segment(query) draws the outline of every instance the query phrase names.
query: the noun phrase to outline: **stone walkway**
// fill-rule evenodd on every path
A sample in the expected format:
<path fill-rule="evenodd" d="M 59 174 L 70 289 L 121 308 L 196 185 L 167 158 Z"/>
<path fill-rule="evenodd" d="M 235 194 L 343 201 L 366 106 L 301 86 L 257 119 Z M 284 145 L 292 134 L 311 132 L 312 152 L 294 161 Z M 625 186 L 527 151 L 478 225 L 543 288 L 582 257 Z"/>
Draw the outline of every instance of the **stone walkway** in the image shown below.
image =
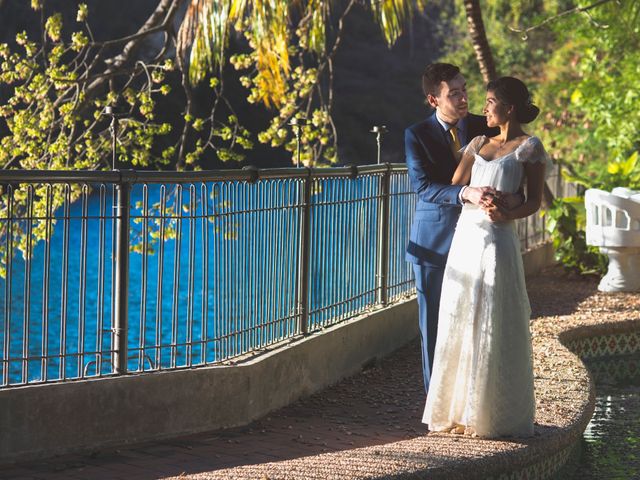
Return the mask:
<path fill-rule="evenodd" d="M 483 472 L 499 472 L 506 460 L 495 453 L 524 451 L 528 447 L 541 448 L 547 435 L 556 435 L 557 431 L 577 421 L 567 412 L 564 418 L 555 418 L 563 414 L 553 402 L 545 404 L 544 394 L 556 399 L 558 405 L 568 407 L 573 395 L 581 401 L 590 382 L 582 370 L 575 375 L 580 386 L 567 393 L 559 393 L 545 383 L 545 373 L 536 372 L 536 388 L 542 392 L 535 439 L 519 441 L 515 439 L 501 441 L 479 440 L 463 436 L 428 434 L 420 420 L 425 398 L 421 382 L 419 345 L 416 340 L 381 362 L 319 393 L 299 401 L 245 427 L 128 447 L 119 450 L 95 451 L 88 455 L 69 456 L 0 468 L 0 479 L 64 479 L 159 479 L 172 477 L 195 479 L 231 478 L 273 479 L 278 478 L 388 478 L 395 475 L 410 478 L 433 467 L 433 478 L 471 478 L 456 467 L 450 476 L 442 477 L 442 466 L 474 466 L 492 457 L 495 465 Z M 578 306 L 596 294 L 595 281 L 571 277 L 556 269 L 527 281 L 535 319 L 545 317 L 556 323 L 583 313 Z M 608 308 L 621 312 L 620 303 L 613 303 Z M 639 318 L 636 304 L 634 316 Z"/>

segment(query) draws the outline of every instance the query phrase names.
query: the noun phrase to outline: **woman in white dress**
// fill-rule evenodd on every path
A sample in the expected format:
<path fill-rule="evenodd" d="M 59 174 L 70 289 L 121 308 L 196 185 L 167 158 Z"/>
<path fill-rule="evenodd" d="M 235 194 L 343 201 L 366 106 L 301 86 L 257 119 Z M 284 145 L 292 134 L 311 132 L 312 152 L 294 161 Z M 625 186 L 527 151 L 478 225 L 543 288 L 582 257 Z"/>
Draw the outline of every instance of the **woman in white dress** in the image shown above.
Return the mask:
<path fill-rule="evenodd" d="M 532 435 L 535 409 L 531 340 L 529 325 L 531 311 L 526 290 L 519 238 L 515 229 L 514 219 L 526 217 L 539 210 L 543 192 L 545 170 L 550 161 L 539 139 L 526 134 L 520 126 L 534 120 L 540 110 L 531 102 L 528 90 L 521 81 L 512 77 L 503 77 L 488 84 L 484 111 L 489 127 L 500 126 L 500 134 L 490 138 L 483 136 L 473 138 L 464 151 L 452 183 L 474 186 L 491 186 L 500 192 L 515 193 L 526 183 L 526 202 L 510 211 L 486 203 L 482 209 L 470 204 L 464 205 L 455 232 L 444 275 L 434 365 L 423 420 L 431 431 L 447 431 L 489 438 Z"/>

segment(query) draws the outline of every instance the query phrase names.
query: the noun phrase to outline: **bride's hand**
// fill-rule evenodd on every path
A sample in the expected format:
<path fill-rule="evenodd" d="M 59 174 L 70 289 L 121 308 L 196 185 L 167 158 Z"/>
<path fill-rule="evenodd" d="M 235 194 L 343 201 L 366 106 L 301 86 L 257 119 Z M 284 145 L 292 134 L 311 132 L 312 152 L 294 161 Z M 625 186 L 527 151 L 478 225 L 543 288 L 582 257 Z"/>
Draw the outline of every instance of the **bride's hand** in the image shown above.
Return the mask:
<path fill-rule="evenodd" d="M 519 193 L 504 193 L 500 192 L 504 205 L 503 205 L 507 210 L 511 210 L 522 205 L 523 201 L 523 195 Z"/>
<path fill-rule="evenodd" d="M 508 210 L 501 207 L 497 205 L 491 205 L 483 209 L 489 218 L 493 222 L 502 222 L 510 220 L 510 218 Z"/>

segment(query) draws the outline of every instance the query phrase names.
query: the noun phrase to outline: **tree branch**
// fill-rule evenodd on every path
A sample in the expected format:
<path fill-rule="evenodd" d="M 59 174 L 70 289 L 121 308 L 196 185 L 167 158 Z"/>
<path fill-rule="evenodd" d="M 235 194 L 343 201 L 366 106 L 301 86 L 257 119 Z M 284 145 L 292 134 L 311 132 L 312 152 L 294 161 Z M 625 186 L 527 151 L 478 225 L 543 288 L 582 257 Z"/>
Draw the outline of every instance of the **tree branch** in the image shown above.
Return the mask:
<path fill-rule="evenodd" d="M 537 24 L 523 29 L 512 27 L 507 27 L 512 31 L 516 33 L 522 33 L 524 38 L 526 39 L 526 34 L 531 31 L 541 27 L 546 24 L 557 20 L 565 16 L 577 13 L 586 13 L 590 10 L 597 7 L 610 2 L 613 0 L 600 0 L 588 6 L 584 7 L 575 7 L 548 18 Z"/>
<path fill-rule="evenodd" d="M 170 28 L 173 18 L 179 7 L 186 0 L 161 0 L 157 7 L 137 33 L 125 38 L 106 42 L 101 46 L 111 45 L 128 40 L 121 53 L 115 57 L 104 61 L 109 65 L 105 72 L 98 78 L 93 81 L 86 89 L 86 98 L 92 98 L 97 90 L 102 86 L 107 79 L 111 78 L 116 71 L 129 61 L 134 53 L 139 47 L 144 39 L 149 35 Z M 171 38 L 168 34 L 166 38 Z"/>

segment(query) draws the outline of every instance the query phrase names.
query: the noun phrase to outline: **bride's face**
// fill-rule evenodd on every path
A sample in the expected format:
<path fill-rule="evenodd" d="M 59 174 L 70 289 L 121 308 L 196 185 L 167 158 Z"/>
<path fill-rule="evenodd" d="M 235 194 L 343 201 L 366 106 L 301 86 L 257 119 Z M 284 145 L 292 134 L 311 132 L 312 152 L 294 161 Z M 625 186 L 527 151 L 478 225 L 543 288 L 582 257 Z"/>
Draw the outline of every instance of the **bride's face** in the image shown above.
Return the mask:
<path fill-rule="evenodd" d="M 510 111 L 512 110 L 510 106 L 505 104 L 498 99 L 492 91 L 488 91 L 486 97 L 486 102 L 482 112 L 485 114 L 488 127 L 494 127 L 506 124 L 510 117 Z"/>

